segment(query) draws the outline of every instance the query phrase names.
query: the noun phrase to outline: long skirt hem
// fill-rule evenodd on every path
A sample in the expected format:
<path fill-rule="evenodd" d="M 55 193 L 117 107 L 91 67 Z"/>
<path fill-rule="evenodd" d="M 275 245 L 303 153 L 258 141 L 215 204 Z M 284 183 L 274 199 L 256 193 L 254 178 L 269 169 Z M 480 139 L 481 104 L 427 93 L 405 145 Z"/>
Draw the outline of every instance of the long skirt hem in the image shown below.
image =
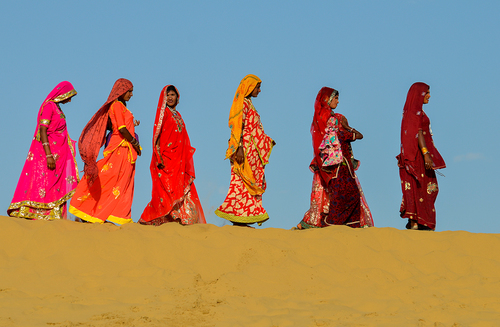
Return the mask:
<path fill-rule="evenodd" d="M 238 216 L 231 214 L 226 213 L 221 211 L 218 208 L 215 212 L 216 215 L 232 222 L 250 224 L 254 223 L 258 223 L 260 225 L 269 219 L 269 215 L 266 213 L 254 216 Z"/>
<path fill-rule="evenodd" d="M 70 205 L 69 212 L 81 219 L 92 223 L 98 223 L 103 224 L 106 220 L 120 225 L 133 222 L 133 220 L 128 218 L 124 218 L 116 217 L 111 215 L 105 220 L 99 219 L 101 218 L 94 217 L 83 212 Z"/>
<path fill-rule="evenodd" d="M 7 211 L 8 215 L 12 217 L 29 219 L 46 220 L 55 220 L 66 219 L 65 205 L 68 200 L 72 197 L 75 192 L 74 189 L 61 198 L 55 201 L 48 203 L 43 203 L 32 201 L 23 201 L 15 203 L 11 203 Z"/>

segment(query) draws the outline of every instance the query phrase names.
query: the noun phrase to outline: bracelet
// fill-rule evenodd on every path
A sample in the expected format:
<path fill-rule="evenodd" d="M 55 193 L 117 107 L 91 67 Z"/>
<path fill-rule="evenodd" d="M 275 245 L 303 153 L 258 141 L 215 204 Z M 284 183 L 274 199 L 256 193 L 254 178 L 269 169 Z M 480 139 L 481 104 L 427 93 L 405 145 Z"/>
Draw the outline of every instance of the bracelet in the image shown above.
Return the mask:
<path fill-rule="evenodd" d="M 45 145 L 49 146 L 51 144 L 47 142 L 46 143 L 42 143 L 42 146 L 46 146 Z"/>
<path fill-rule="evenodd" d="M 53 154 L 50 154 L 46 155 L 46 158 L 51 157 L 53 157 Z"/>
<path fill-rule="evenodd" d="M 421 150 L 423 155 L 427 154 L 429 152 L 427 148 L 426 147 L 422 147 L 422 149 Z"/>

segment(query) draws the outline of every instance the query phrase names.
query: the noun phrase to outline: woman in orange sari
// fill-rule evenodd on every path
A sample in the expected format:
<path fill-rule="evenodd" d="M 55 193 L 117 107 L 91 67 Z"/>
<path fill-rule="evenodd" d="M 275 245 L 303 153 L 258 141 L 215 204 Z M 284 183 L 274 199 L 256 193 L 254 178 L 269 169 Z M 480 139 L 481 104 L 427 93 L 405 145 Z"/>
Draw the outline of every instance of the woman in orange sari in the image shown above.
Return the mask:
<path fill-rule="evenodd" d="M 189 225 L 197 223 L 206 223 L 202 207 L 194 184 L 195 174 L 193 155 L 196 149 L 191 147 L 190 140 L 182 116 L 176 109 L 179 99 L 179 93 L 176 87 L 172 85 L 167 85 L 162 90 L 159 99 L 153 132 L 153 154 L 150 167 L 153 185 L 152 190 L 152 200 L 146 207 L 138 223 L 149 225 L 159 225 L 169 222 L 177 222 L 183 225 Z"/>
<path fill-rule="evenodd" d="M 84 170 L 85 174 L 77 188 L 75 194 L 72 199 L 69 211 L 76 216 L 85 221 L 95 223 L 103 223 L 107 221 L 119 224 L 132 222 L 131 211 L 134 189 L 135 163 L 138 155 L 141 156 L 141 148 L 138 141 L 134 136 L 136 123 L 133 115 L 126 107 L 126 103 L 133 96 L 133 86 L 131 82 L 125 79 L 120 79 L 115 82 L 107 101 L 92 118 L 84 129 L 80 137 L 79 144 L 80 155 L 85 164 Z M 104 158 L 96 162 L 100 148 L 105 144 L 105 135 L 108 119 L 112 122 L 112 133 L 109 143 L 103 151 Z"/>
<path fill-rule="evenodd" d="M 231 221 L 233 225 L 244 226 L 255 223 L 261 224 L 270 218 L 262 205 L 262 196 L 266 188 L 264 169 L 269 162 L 271 151 L 275 143 L 264 131 L 259 115 L 252 103 L 251 97 L 257 97 L 260 92 L 261 81 L 256 75 L 247 75 L 240 83 L 234 98 L 229 117 L 229 125 L 231 132 L 228 148 L 226 152 L 226 159 L 229 158 L 231 163 L 231 179 L 228 193 L 224 203 L 214 212 L 217 216 Z"/>

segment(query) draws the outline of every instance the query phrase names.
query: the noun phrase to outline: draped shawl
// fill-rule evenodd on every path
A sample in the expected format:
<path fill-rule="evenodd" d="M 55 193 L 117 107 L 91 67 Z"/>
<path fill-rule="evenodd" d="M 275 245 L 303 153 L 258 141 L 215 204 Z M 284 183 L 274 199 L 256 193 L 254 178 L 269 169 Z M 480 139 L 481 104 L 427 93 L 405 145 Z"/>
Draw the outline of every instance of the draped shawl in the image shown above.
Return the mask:
<path fill-rule="evenodd" d="M 332 110 L 328 103 L 332 95 L 339 94 L 334 88 L 324 87 L 318 92 L 315 102 L 314 107 L 315 110 L 311 127 L 311 131 L 314 155 L 314 157 L 310 165 L 311 169 L 319 172 L 319 173 L 323 187 L 326 187 L 331 179 L 335 177 L 335 170 L 327 167 L 323 167 L 323 161 L 320 152 L 320 146 L 324 138 L 327 125 L 329 119 L 332 115 Z"/>
<path fill-rule="evenodd" d="M 412 175 L 419 179 L 418 172 L 420 167 L 416 167 L 416 161 L 418 153 L 420 152 L 418 142 L 418 132 L 425 129 L 423 123 L 425 113 L 423 111 L 424 98 L 429 89 L 428 85 L 421 82 L 416 82 L 409 89 L 403 111 L 403 115 L 401 127 L 401 153 L 397 157 L 400 166 L 405 168 Z M 423 135 L 426 142 L 426 146 L 431 156 L 434 163 L 434 169 L 446 168 L 445 162 L 435 146 L 430 133 Z"/>
<path fill-rule="evenodd" d="M 236 91 L 230 111 L 228 125 L 231 130 L 231 134 L 230 138 L 228 142 L 228 147 L 225 159 L 230 158 L 235 152 L 239 146 L 243 128 L 243 115 L 244 99 L 253 92 L 258 83 L 261 83 L 261 79 L 255 75 L 249 74 L 242 79 Z"/>
<path fill-rule="evenodd" d="M 175 117 L 171 110 L 166 106 L 166 98 L 167 88 L 171 85 L 167 85 L 162 89 L 158 103 L 153 132 L 153 153 L 150 168 L 153 181 L 153 196 L 151 202 L 146 207 L 141 217 L 144 221 L 149 221 L 162 216 L 168 215 L 176 204 L 183 201 L 185 195 L 191 189 L 191 185 L 195 178 L 195 173 L 193 157 L 196 148 L 191 147 L 190 140 L 185 125 L 179 112 L 176 112 Z M 162 156 L 165 169 L 159 169 L 157 165 L 162 162 Z M 181 97 L 176 87 L 175 89 Z M 194 199 L 199 202 L 198 198 Z"/>
<path fill-rule="evenodd" d="M 94 115 L 87 124 L 83 130 L 79 139 L 79 149 L 80 155 L 84 164 L 84 172 L 89 181 L 89 185 L 92 185 L 93 181 L 97 178 L 98 173 L 97 164 L 97 159 L 100 149 L 105 143 L 105 136 L 108 119 L 108 112 L 112 102 L 119 98 L 132 88 L 133 85 L 128 79 L 120 78 L 115 82 L 106 102 L 101 107 Z"/>

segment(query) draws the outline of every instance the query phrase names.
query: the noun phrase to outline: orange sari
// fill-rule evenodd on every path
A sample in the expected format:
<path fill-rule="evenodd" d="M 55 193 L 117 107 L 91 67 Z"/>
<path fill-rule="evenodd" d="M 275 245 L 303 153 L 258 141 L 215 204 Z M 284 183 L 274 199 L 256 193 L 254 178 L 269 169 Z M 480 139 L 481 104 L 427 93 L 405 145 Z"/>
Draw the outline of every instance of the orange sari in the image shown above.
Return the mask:
<path fill-rule="evenodd" d="M 103 151 L 104 158 L 97 162 L 98 174 L 97 179 L 90 186 L 87 178 L 83 178 L 77 188 L 70 205 L 69 212 L 82 219 L 91 222 L 103 223 L 107 220 L 118 224 L 131 223 L 131 208 L 134 191 L 135 164 L 137 157 L 137 153 L 133 146 L 120 134 L 119 129 L 125 127 L 133 136 L 135 132 L 134 115 L 119 101 L 115 99 L 109 110 L 109 117 L 112 123 L 112 135 L 109 144 Z"/>

